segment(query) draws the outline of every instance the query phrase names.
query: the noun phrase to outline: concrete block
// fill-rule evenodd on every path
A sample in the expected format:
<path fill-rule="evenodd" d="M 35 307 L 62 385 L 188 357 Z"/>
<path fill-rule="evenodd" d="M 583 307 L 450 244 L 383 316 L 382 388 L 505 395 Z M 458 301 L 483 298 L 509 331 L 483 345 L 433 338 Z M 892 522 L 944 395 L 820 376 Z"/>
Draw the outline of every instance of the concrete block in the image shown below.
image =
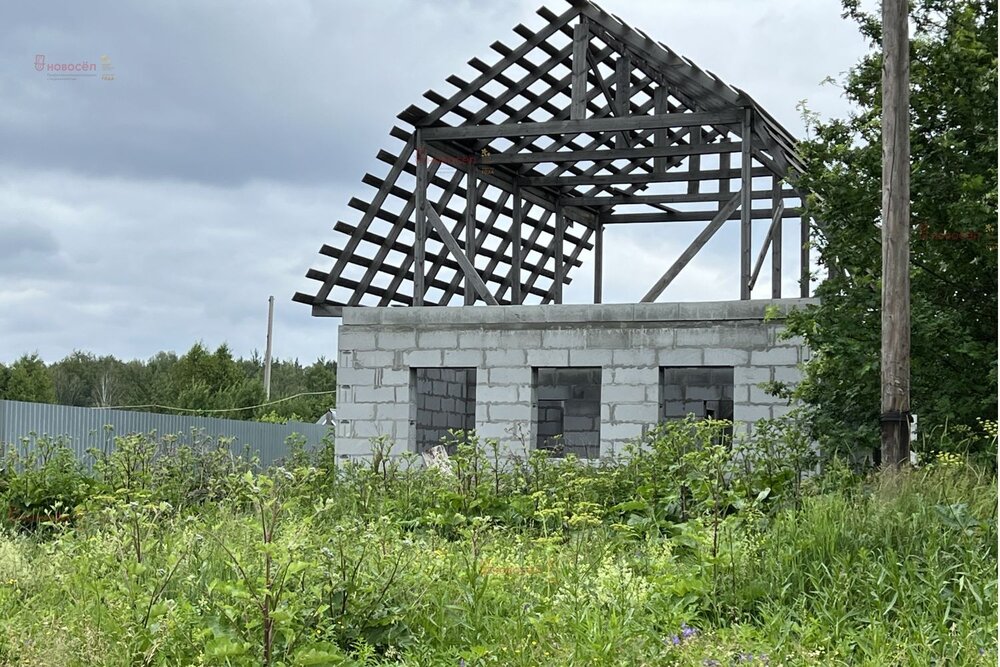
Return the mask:
<path fill-rule="evenodd" d="M 558 329 L 546 330 L 542 332 L 542 347 L 547 348 L 582 348 L 586 346 L 586 330 L 582 328 L 574 328 L 570 329 Z"/>
<path fill-rule="evenodd" d="M 658 354 L 658 364 L 661 366 L 698 366 L 703 365 L 703 350 L 699 348 L 676 348 L 667 350 L 660 350 Z"/>
<path fill-rule="evenodd" d="M 412 331 L 379 331 L 375 336 L 375 342 L 378 348 L 386 350 L 390 350 L 409 349 L 417 347 L 416 332 Z"/>
<path fill-rule="evenodd" d="M 374 384 L 375 378 L 375 374 L 374 369 L 361 369 L 352 367 L 348 368 L 342 368 L 338 367 L 338 385 L 361 386 L 370 386 Z"/>
<path fill-rule="evenodd" d="M 530 384 L 531 374 L 529 367 L 511 367 L 507 368 L 500 367 L 487 369 L 489 385 L 515 385 Z"/>
<path fill-rule="evenodd" d="M 775 381 L 796 384 L 802 380 L 802 371 L 800 368 L 793 366 L 780 366 L 773 369 L 773 376 Z"/>
<path fill-rule="evenodd" d="M 651 367 L 657 365 L 657 351 L 649 348 L 633 348 L 631 349 L 617 349 L 613 351 L 613 362 L 615 366 Z"/>
<path fill-rule="evenodd" d="M 408 385 L 410 377 L 410 369 L 400 369 L 386 368 L 382 370 L 382 380 L 381 384 L 387 386 L 395 386 Z"/>
<path fill-rule="evenodd" d="M 445 350 L 443 354 L 443 365 L 450 367 L 467 367 L 476 368 L 483 365 L 483 352 L 478 350 L 466 350 Z"/>
<path fill-rule="evenodd" d="M 420 350 L 410 350 L 403 353 L 403 363 L 408 366 L 416 368 L 425 367 L 436 368 L 441 366 L 443 361 L 443 355 L 441 350 Z"/>
<path fill-rule="evenodd" d="M 417 347 L 422 349 L 435 348 L 456 348 L 458 345 L 458 332 L 451 330 L 430 330 L 426 331 L 419 331 L 417 335 Z"/>
<path fill-rule="evenodd" d="M 646 387 L 643 385 L 627 385 L 611 384 L 602 387 L 602 401 L 609 404 L 630 403 L 644 403 L 646 399 Z"/>
<path fill-rule="evenodd" d="M 718 346 L 722 347 L 742 349 L 760 349 L 768 347 L 774 344 L 769 333 L 770 328 L 757 324 L 741 323 L 735 326 L 727 326 L 719 328 Z"/>
<path fill-rule="evenodd" d="M 612 350 L 608 349 L 569 349 L 569 365 L 578 367 L 581 366 L 599 366 L 603 367 L 612 363 Z"/>
<path fill-rule="evenodd" d="M 410 418 L 410 406 L 402 403 L 380 403 L 375 406 L 375 414 L 374 418 L 380 420 L 401 421 L 408 421 Z"/>
<path fill-rule="evenodd" d="M 505 366 L 509 367 L 514 366 L 524 366 L 526 363 L 526 352 L 522 349 L 511 349 L 507 350 L 489 350 L 485 352 L 485 367 Z"/>
<path fill-rule="evenodd" d="M 789 346 L 784 346 L 763 350 L 754 350 L 751 354 L 751 365 L 758 366 L 795 365 L 799 360 L 799 352 L 798 348 Z"/>
<path fill-rule="evenodd" d="M 628 331 L 624 329 L 595 327 L 586 329 L 586 347 L 590 349 L 625 349 L 631 346 L 631 337 Z"/>
<path fill-rule="evenodd" d="M 526 353 L 526 363 L 532 367 L 564 367 L 569 365 L 569 351 L 565 349 L 529 349 Z"/>
<path fill-rule="evenodd" d="M 638 385 L 655 384 L 659 381 L 659 369 L 655 366 L 640 368 L 614 368 L 612 375 L 612 384 Z"/>
<path fill-rule="evenodd" d="M 602 441 L 628 441 L 642 437 L 644 431 L 645 425 L 641 423 L 609 423 L 602 426 L 601 433 Z"/>
<path fill-rule="evenodd" d="M 342 325 L 338 332 L 338 348 L 342 351 L 346 350 L 365 349 L 372 349 L 376 346 L 370 332 L 360 329 L 347 328 Z"/>
<path fill-rule="evenodd" d="M 477 386 L 477 403 L 481 404 L 502 403 L 509 403 L 523 400 L 519 392 L 519 388 L 511 385 L 499 385 L 481 384 Z"/>
<path fill-rule="evenodd" d="M 377 368 L 392 367 L 395 356 L 393 351 L 387 350 L 359 350 L 354 353 L 354 365 L 358 368 Z"/>
<path fill-rule="evenodd" d="M 635 347 L 660 349 L 665 348 L 671 348 L 675 346 L 675 334 L 673 328 L 665 327 L 660 328 L 643 328 L 631 330 L 631 346 Z"/>
<path fill-rule="evenodd" d="M 751 385 L 749 389 L 749 402 L 752 404 L 773 404 L 777 402 L 782 402 L 783 399 L 780 399 L 768 393 L 756 385 Z"/>
<path fill-rule="evenodd" d="M 654 403 L 645 403 L 643 404 L 619 404 L 613 406 L 612 417 L 612 422 L 635 422 L 651 424 L 655 424 L 658 420 L 658 406 Z"/>
<path fill-rule="evenodd" d="M 770 406 L 762 405 L 756 405 L 734 404 L 734 420 L 742 422 L 754 422 L 761 419 L 767 419 L 771 417 L 771 410 Z"/>
<path fill-rule="evenodd" d="M 771 367 L 752 367 L 738 367 L 734 368 L 734 384 L 738 385 L 743 384 L 757 384 L 771 381 Z"/>
<path fill-rule="evenodd" d="M 354 401 L 361 403 L 369 402 L 373 403 L 392 402 L 396 402 L 395 387 L 354 386 Z"/>
<path fill-rule="evenodd" d="M 675 334 L 675 345 L 678 347 L 700 347 L 717 346 L 721 344 L 721 329 L 718 327 L 685 327 L 676 329 Z"/>
<path fill-rule="evenodd" d="M 720 348 L 706 348 L 704 351 L 704 364 L 715 366 L 735 366 L 748 364 L 750 353 L 747 349 Z"/>
<path fill-rule="evenodd" d="M 346 402 L 337 406 L 337 416 L 338 420 L 353 420 L 374 419 L 376 414 L 376 404 L 372 403 Z"/>
<path fill-rule="evenodd" d="M 530 405 L 511 403 L 505 404 L 490 404 L 488 407 L 488 419 L 493 422 L 512 422 L 520 420 L 530 420 L 531 416 L 531 410 Z"/>

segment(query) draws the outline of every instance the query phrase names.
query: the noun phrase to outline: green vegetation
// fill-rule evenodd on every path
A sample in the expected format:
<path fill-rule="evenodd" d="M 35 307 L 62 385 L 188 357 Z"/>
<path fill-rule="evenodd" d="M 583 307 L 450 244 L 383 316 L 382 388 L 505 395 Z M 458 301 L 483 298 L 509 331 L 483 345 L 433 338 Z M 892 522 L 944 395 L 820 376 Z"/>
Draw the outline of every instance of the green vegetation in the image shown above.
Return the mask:
<path fill-rule="evenodd" d="M 911 193 L 913 227 L 911 232 L 912 406 L 926 429 L 974 428 L 977 418 L 994 419 L 997 413 L 997 0 L 918 0 L 911 4 L 911 132 L 912 158 Z M 823 302 L 788 319 L 789 333 L 804 336 L 814 355 L 796 395 L 816 408 L 814 433 L 827 449 L 856 448 L 871 451 L 878 444 L 881 263 L 880 221 L 881 145 L 880 123 L 881 29 L 878 18 L 860 10 L 858 0 L 844 0 L 846 14 L 857 21 L 873 48 L 843 81 L 844 94 L 857 108 L 848 119 L 810 122 L 811 138 L 799 146 L 808 168 L 799 185 L 809 192 L 807 210 L 823 224 L 817 230 L 821 263 L 834 273 L 815 290 Z M 976 369 L 975 380 L 970 382 L 970 369 Z"/>
<path fill-rule="evenodd" d="M 863 479 L 836 460 L 825 461 L 823 474 L 812 474 L 816 457 L 792 422 L 762 423 L 752 439 L 727 440 L 724 421 L 662 424 L 623 459 L 592 464 L 535 451 L 508 460 L 493 443 L 455 433 L 450 473 L 379 455 L 389 443 L 376 440 L 371 462 L 339 463 L 332 445 L 307 453 L 295 442 L 285 467 L 263 472 L 229 453 L 224 442 L 199 451 L 175 447 L 140 437 L 125 437 L 86 474 L 54 443 L 35 443 L 38 459 L 11 452 L 0 484 L 7 526 L 0 534 L 0 664 L 5 665 L 604 665 L 994 665 L 997 660 L 997 478 L 951 453 L 940 453 L 919 471 Z M 979 436 L 996 448 L 995 424 Z"/>
<path fill-rule="evenodd" d="M 262 361 L 256 354 L 249 359 L 235 359 L 226 344 L 212 352 L 198 342 L 182 356 L 162 351 L 146 361 L 134 360 L 126 362 L 111 356 L 100 357 L 79 351 L 47 366 L 37 355 L 24 355 L 9 367 L 0 364 L 0 399 L 27 401 L 86 407 L 138 406 L 144 411 L 198 414 L 235 419 L 259 419 L 275 423 L 294 419 L 313 423 L 335 404 L 336 363 L 322 358 L 307 367 L 294 360 L 273 360 L 272 365 L 272 400 L 282 400 L 274 405 L 252 409 L 235 409 L 265 404 Z"/>

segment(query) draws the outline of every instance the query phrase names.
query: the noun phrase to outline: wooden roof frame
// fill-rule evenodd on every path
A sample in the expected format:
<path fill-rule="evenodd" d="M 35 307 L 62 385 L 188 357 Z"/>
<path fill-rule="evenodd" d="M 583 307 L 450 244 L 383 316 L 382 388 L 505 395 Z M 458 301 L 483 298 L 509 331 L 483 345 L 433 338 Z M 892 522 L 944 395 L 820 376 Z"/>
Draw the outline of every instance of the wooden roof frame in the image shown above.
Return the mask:
<path fill-rule="evenodd" d="M 337 222 L 338 245 L 323 245 L 319 253 L 335 261 L 330 271 L 309 270 L 307 277 L 320 283 L 313 294 L 296 293 L 293 300 L 310 305 L 315 316 L 340 316 L 344 306 L 408 306 L 466 304 L 562 303 L 563 288 L 585 251 L 594 250 L 594 303 L 602 302 L 603 232 L 607 224 L 705 222 L 705 228 L 641 299 L 653 302 L 727 221 L 740 220 L 740 297 L 748 300 L 769 255 L 772 298 L 781 298 L 783 223 L 790 218 L 800 226 L 798 266 L 801 297 L 809 296 L 809 222 L 800 215 L 801 196 L 792 183 L 802 167 L 793 136 L 744 92 L 730 86 L 587 0 L 567 0 L 569 7 L 559 15 L 543 7 L 537 12 L 546 22 L 535 32 L 520 24 L 513 30 L 523 41 L 514 48 L 496 41 L 491 47 L 501 58 L 491 66 L 476 58 L 468 63 L 480 74 L 469 82 L 454 75 L 447 80 L 455 89 L 449 98 L 432 90 L 423 94 L 435 107 L 430 111 L 411 105 L 398 118 L 413 129 L 393 128 L 390 136 L 402 143 L 395 152 L 381 151 L 377 158 L 390 166 L 384 178 L 367 173 L 362 181 L 376 190 L 368 200 L 353 198 L 348 205 L 362 213 L 358 223 Z M 752 224 L 758 218 L 771 224 L 752 263 Z M 660 183 L 687 184 L 670 193 L 647 192 Z M 615 212 L 618 206 L 644 207 L 642 212 Z M 718 166 L 701 169 L 709 159 Z"/>

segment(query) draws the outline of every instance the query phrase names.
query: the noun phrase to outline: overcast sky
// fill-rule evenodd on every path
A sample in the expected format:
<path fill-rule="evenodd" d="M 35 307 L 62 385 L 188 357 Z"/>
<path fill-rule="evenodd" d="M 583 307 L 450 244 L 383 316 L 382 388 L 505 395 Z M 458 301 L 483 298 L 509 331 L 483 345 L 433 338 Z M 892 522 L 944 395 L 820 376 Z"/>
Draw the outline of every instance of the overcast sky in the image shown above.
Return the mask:
<path fill-rule="evenodd" d="M 85 2 L 5 3 L 0 12 L 0 362 L 34 351 L 50 362 L 78 349 L 125 358 L 146 358 L 160 350 L 184 351 L 198 339 L 212 347 L 227 341 L 239 356 L 264 348 L 267 296 L 276 296 L 275 355 L 305 360 L 335 356 L 337 320 L 310 318 L 309 307 L 290 302 L 292 293 L 316 289 L 303 275 L 309 267 L 330 268 L 317 251 L 337 219 L 357 220 L 346 202 L 369 191 L 360 181 L 366 170 L 382 175 L 387 169 L 374 159 L 379 149 L 396 147 L 388 135 L 397 113 L 413 102 L 428 107 L 421 94 L 431 88 L 447 94 L 449 73 L 470 79 L 469 58 L 496 61 L 491 42 L 519 43 L 511 29 L 519 22 L 538 28 L 540 0 L 445 1 L 415 0 L 148 1 L 131 3 Z M 796 105 L 802 100 L 826 118 L 849 111 L 837 88 L 820 82 L 844 73 L 868 48 L 851 23 L 842 19 L 839 0 L 603 0 L 600 5 L 751 95 L 796 135 L 804 131 Z M 607 233 L 606 302 L 636 302 L 698 230 L 689 226 L 674 235 L 659 226 Z M 724 233 L 673 283 L 663 299 L 690 300 L 738 297 Z M 97 64 L 96 75 L 61 79 L 34 67 L 39 54 L 47 64 Z M 589 265 L 566 291 L 567 301 L 586 301 L 591 290 Z M 545 1 L 557 12 L 566 6 L 559 0 Z"/>

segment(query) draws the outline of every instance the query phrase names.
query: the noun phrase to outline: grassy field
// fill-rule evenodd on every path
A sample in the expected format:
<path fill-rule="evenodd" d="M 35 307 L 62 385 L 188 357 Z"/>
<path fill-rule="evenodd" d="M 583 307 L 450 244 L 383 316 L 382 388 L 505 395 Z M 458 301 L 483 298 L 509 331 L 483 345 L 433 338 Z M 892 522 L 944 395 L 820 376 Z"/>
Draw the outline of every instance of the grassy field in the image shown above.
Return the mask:
<path fill-rule="evenodd" d="M 775 424 L 752 441 L 727 442 L 719 422 L 663 425 L 630 457 L 595 465 L 535 453 L 505 462 L 491 444 L 459 436 L 451 475 L 394 461 L 337 466 L 334 452 L 294 453 L 286 467 L 262 473 L 220 451 L 156 453 L 164 443 L 128 436 L 87 475 L 56 445 L 44 442 L 40 459 L 11 456 L 2 480 L 6 527 L 0 533 L 0 665 L 516 665 L 995 665 L 997 661 L 997 490 L 995 472 L 943 453 L 920 469 L 891 476 L 859 476 L 837 461 L 825 463 L 823 475 L 804 475 L 816 462 L 794 429 Z"/>

